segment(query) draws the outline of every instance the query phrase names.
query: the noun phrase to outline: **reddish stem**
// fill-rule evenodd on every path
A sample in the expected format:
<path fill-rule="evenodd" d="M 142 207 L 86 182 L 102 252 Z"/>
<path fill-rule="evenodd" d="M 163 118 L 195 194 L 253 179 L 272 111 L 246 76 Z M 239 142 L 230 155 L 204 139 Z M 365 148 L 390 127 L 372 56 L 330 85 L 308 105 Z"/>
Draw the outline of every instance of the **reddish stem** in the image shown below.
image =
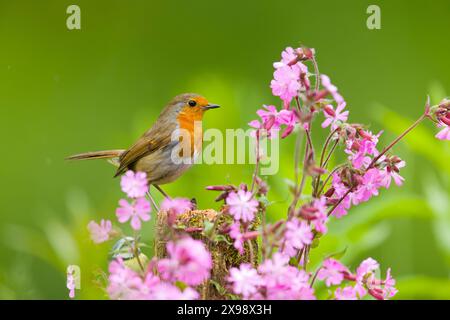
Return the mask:
<path fill-rule="evenodd" d="M 426 118 L 426 114 L 422 114 L 415 122 L 400 135 L 386 147 L 383 150 L 378 156 L 374 158 L 368 167 L 368 169 L 372 168 L 380 158 L 396 144 L 405 136 L 418 125 Z"/>
<path fill-rule="evenodd" d="M 348 189 L 346 193 L 339 199 L 337 203 L 333 205 L 333 206 L 329 211 L 327 215 L 328 216 L 330 216 L 336 208 L 347 196 L 351 191 L 352 193 L 353 188 L 349 188 L 351 189 Z"/>

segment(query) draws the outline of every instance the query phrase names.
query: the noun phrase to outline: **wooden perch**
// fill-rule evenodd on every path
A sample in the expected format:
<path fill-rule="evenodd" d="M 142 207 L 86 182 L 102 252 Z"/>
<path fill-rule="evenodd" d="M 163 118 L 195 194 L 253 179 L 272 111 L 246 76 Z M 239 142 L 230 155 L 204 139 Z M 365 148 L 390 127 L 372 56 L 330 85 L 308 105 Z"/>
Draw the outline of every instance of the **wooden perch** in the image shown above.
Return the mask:
<path fill-rule="evenodd" d="M 244 251 L 242 255 L 233 247 L 232 240 L 227 236 L 228 241 L 212 241 L 202 234 L 204 227 L 205 221 L 208 221 L 216 226 L 216 230 L 220 230 L 224 223 L 223 216 L 218 212 L 209 208 L 208 210 L 192 210 L 178 216 L 175 225 L 180 225 L 184 226 L 185 230 L 189 230 L 189 234 L 195 239 L 203 241 L 211 254 L 213 262 L 213 267 L 211 271 L 211 281 L 206 281 L 197 288 L 201 295 L 201 299 L 212 300 L 223 299 L 227 299 L 228 287 L 226 279 L 232 267 L 237 267 L 243 263 L 253 263 L 255 267 L 258 262 L 258 245 L 256 239 L 250 241 L 251 245 L 245 242 Z M 158 213 L 155 240 L 155 254 L 157 258 L 164 258 L 167 256 L 166 245 L 170 230 L 167 221 L 167 213 L 163 211 Z"/>

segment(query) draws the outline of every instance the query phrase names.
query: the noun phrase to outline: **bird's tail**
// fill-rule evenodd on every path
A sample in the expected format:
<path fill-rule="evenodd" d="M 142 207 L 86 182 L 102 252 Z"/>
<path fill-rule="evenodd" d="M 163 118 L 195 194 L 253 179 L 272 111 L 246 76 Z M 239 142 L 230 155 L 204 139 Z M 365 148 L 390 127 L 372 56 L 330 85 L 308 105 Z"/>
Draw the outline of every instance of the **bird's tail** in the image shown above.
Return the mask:
<path fill-rule="evenodd" d="M 73 155 L 66 158 L 66 160 L 81 160 L 102 159 L 110 159 L 119 158 L 120 156 L 125 150 L 121 149 L 117 149 L 119 150 L 107 150 L 103 151 L 89 152 L 78 154 Z"/>

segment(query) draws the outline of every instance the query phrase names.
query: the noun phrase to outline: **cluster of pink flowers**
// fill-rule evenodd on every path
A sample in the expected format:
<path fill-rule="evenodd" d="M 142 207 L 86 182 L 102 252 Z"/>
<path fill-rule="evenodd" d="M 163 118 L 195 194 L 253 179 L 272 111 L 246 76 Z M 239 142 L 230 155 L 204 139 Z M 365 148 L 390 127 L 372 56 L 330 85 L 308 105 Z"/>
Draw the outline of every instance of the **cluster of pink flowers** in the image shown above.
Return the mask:
<path fill-rule="evenodd" d="M 401 186 L 404 180 L 398 173 L 401 168 L 405 166 L 405 162 L 396 156 L 388 157 L 383 156 L 377 163 L 376 166 L 368 167 L 372 160 L 369 158 L 363 170 L 354 166 L 343 169 L 332 174 L 332 185 L 327 193 L 329 197 L 328 202 L 338 204 L 332 214 L 338 218 L 346 215 L 349 208 L 353 205 L 357 205 L 368 200 L 372 197 L 378 195 L 381 187 L 389 189 L 392 178 L 397 186 Z"/>
<path fill-rule="evenodd" d="M 308 69 L 300 60 L 306 59 L 314 53 L 310 51 L 306 52 L 301 48 L 295 49 L 289 47 L 284 51 L 282 53 L 282 58 L 280 62 L 274 63 L 274 78 L 271 82 L 270 86 L 272 90 L 273 95 L 280 97 L 283 101 L 286 108 L 288 107 L 292 100 L 294 98 L 298 96 L 299 92 L 308 90 L 310 85 L 308 77 Z"/>
<path fill-rule="evenodd" d="M 289 264 L 289 257 L 280 253 L 275 253 L 271 259 L 267 259 L 256 269 L 248 264 L 242 264 L 237 268 L 231 268 L 228 281 L 230 282 L 233 293 L 240 295 L 245 299 L 286 300 L 310 300 L 315 299 L 314 292 L 309 283 L 310 275 L 304 271 L 297 268 Z"/>
<path fill-rule="evenodd" d="M 387 299 L 392 297 L 397 293 L 397 289 L 395 287 L 395 281 L 391 276 L 390 269 L 387 269 L 385 280 L 377 279 L 376 274 L 379 270 L 379 263 L 371 258 L 365 260 L 357 267 L 355 275 L 353 274 L 340 262 L 332 258 L 327 258 L 323 263 L 317 274 L 317 278 L 320 280 L 324 280 L 327 287 L 338 286 L 342 284 L 344 280 L 347 280 L 354 283 L 354 285 L 348 285 L 344 287 L 337 287 L 334 292 L 335 299 L 340 300 L 354 300 L 363 298 L 368 294 L 376 299 L 381 300 Z"/>
<path fill-rule="evenodd" d="M 107 291 L 110 298 L 114 300 L 191 300 L 199 298 L 198 292 L 191 288 L 188 287 L 183 290 L 171 283 L 163 281 L 152 273 L 150 272 L 146 274 L 144 278 L 136 272 L 129 268 L 119 259 L 111 262 L 109 266 L 109 274 Z"/>
<path fill-rule="evenodd" d="M 118 248 L 118 252 L 114 252 L 114 257 L 109 266 L 109 271 L 107 292 L 111 299 L 159 299 L 163 300 L 174 299 L 199 299 L 199 293 L 190 286 L 196 286 L 209 279 L 212 266 L 211 256 L 201 241 L 195 240 L 188 236 L 178 237 L 167 243 L 166 247 L 168 254 L 168 258 L 158 260 L 154 259 L 147 264 L 141 260 L 142 256 L 137 242 L 139 237 L 137 234 L 133 239 L 124 235 L 114 229 L 111 221 L 102 219 L 100 223 L 93 221 L 89 222 L 88 227 L 93 243 L 101 243 L 120 235 L 119 243 L 127 243 L 124 247 Z M 121 199 L 116 214 L 118 222 L 123 223 L 129 221 L 133 230 L 137 231 L 141 229 L 142 221 L 148 221 L 150 217 L 151 206 L 145 197 L 148 191 L 148 185 L 145 173 L 128 171 L 121 179 L 121 188 L 131 200 Z M 166 211 L 171 222 L 179 215 L 192 209 L 192 203 L 186 198 L 165 198 L 161 204 L 161 211 Z M 71 298 L 74 294 L 73 276 L 68 274 L 67 283 Z M 128 259 L 135 259 L 138 263 L 140 270 L 127 266 Z"/>
<path fill-rule="evenodd" d="M 201 241 L 193 239 L 189 237 L 185 237 L 176 241 L 172 241 L 167 244 L 167 250 L 170 258 L 158 260 L 152 260 L 147 268 L 144 272 L 137 272 L 127 267 L 121 258 L 116 259 L 111 262 L 109 266 L 109 274 L 107 291 L 110 299 L 133 300 L 191 300 L 200 298 L 198 292 L 190 286 L 198 285 L 209 278 L 212 265 L 211 256 Z M 185 283 L 181 287 L 180 283 Z"/>
<path fill-rule="evenodd" d="M 382 131 L 375 135 L 359 124 L 348 123 L 349 112 L 346 108 L 346 102 L 328 76 L 318 74 L 313 48 L 289 48 L 282 52 L 282 61 L 274 63 L 274 78 L 271 83 L 272 93 L 283 101 L 283 108 L 279 111 L 271 105 L 257 111 L 260 120 L 253 120 L 248 124 L 256 130 L 255 139 L 265 138 L 264 130 L 270 131 L 267 137 L 271 138 L 283 126 L 287 126 L 281 137 L 285 137 L 295 131 L 297 126 L 307 134 L 303 175 L 308 175 L 312 178 L 313 191 L 311 200 L 302 203 L 300 197 L 304 182 L 293 187 L 294 199 L 288 211 L 288 218 L 270 246 L 279 248 L 278 252 L 271 257 L 266 257 L 262 264 L 256 269 L 247 264 L 231 270 L 229 279 L 233 292 L 247 299 L 264 298 L 302 298 L 290 293 L 290 285 L 270 286 L 276 282 L 270 277 L 275 274 L 290 274 L 289 279 L 298 279 L 293 270 L 300 271 L 287 261 L 291 258 L 295 258 L 299 266 L 305 268 L 308 263 L 308 254 L 315 238 L 328 232 L 327 223 L 331 214 L 337 217 L 345 216 L 350 207 L 368 201 L 371 197 L 379 195 L 379 188 L 389 188 L 392 180 L 400 187 L 405 179 L 398 172 L 407 164 L 397 156 L 387 153 L 398 141 L 426 117 L 432 118 L 443 129 L 435 136 L 441 139 L 450 139 L 450 104 L 447 99 L 437 106 L 426 108 L 426 113 L 410 128 L 390 145 L 381 151 L 376 148 Z M 309 274 L 303 273 L 300 278 L 306 279 L 304 288 L 310 289 L 315 279 L 323 280 L 327 286 L 340 286 L 334 290 L 334 299 L 353 299 L 362 298 L 368 294 L 377 299 L 387 299 L 395 295 L 397 291 L 394 287 L 395 282 L 388 268 L 385 281 L 375 278 L 375 271 L 379 270 L 379 264 L 370 258 L 363 261 L 354 275 L 338 261 L 330 258 L 325 260 L 308 286 Z M 246 229 L 242 230 L 241 221 L 248 225 L 253 220 L 256 210 L 261 209 L 264 205 L 257 205 L 256 192 L 249 194 L 246 190 L 239 190 L 245 197 L 238 198 L 235 193 L 230 193 L 227 189 L 218 199 L 225 199 L 227 205 L 239 207 L 230 207 L 229 211 L 237 221 L 230 226 L 229 234 L 238 250 L 243 253 L 243 242 L 255 234 Z M 321 155 L 320 163 L 316 163 L 314 150 L 310 136 L 311 122 L 321 110 L 325 118 L 322 124 L 322 128 L 330 127 L 330 132 Z M 348 162 L 328 172 L 327 161 L 339 145 L 344 144 L 344 151 L 348 156 Z M 305 61 L 312 61 L 315 68 L 315 88 L 312 87 Z M 272 269 L 269 277 L 264 268 L 278 266 L 277 272 Z M 313 298 L 313 291 L 304 291 L 305 297 Z M 343 281 L 353 281 L 353 285 L 342 286 Z M 320 178 L 325 172 L 329 175 L 323 183 Z M 268 230 L 260 230 L 260 236 L 267 236 Z M 258 186 L 261 180 L 255 174 L 254 181 Z M 301 285 L 296 292 L 300 292 Z"/>
<path fill-rule="evenodd" d="M 275 253 L 271 259 L 267 259 L 256 269 L 248 264 L 243 264 L 238 268 L 231 269 L 229 279 L 232 291 L 246 299 L 261 299 L 274 300 L 278 299 L 301 300 L 310 300 L 315 299 L 314 290 L 312 286 L 314 277 L 325 282 L 326 287 L 334 288 L 334 300 L 351 300 L 362 299 L 368 294 L 376 299 L 381 300 L 393 297 L 397 292 L 395 282 L 390 273 L 390 269 L 387 270 L 385 280 L 377 279 L 376 274 L 379 270 L 379 264 L 372 258 L 365 259 L 359 266 L 353 275 L 348 268 L 340 262 L 332 258 L 326 258 L 314 276 L 289 264 L 289 257 L 281 253 Z M 344 281 L 349 283 L 343 287 Z"/>
<path fill-rule="evenodd" d="M 142 222 L 150 220 L 151 205 L 145 198 L 148 188 L 146 174 L 142 172 L 127 171 L 121 178 L 121 186 L 122 190 L 131 199 L 131 203 L 125 199 L 119 199 L 119 208 L 116 209 L 116 215 L 119 222 L 124 223 L 130 221 L 131 227 L 135 230 L 140 230 Z M 111 221 L 102 219 L 99 224 L 94 221 L 90 221 L 87 227 L 93 242 L 98 244 L 109 240 L 117 235 L 117 232 L 113 229 Z"/>
<path fill-rule="evenodd" d="M 280 110 L 269 104 L 256 112 L 260 119 L 250 122 L 257 145 L 262 138 L 272 139 L 283 128 L 282 139 L 295 132 L 305 137 L 303 163 L 300 171 L 300 150 L 296 149 L 296 178 L 292 187 L 292 201 L 287 211 L 287 218 L 270 225 L 265 222 L 268 187 L 265 181 L 259 176 L 257 163 L 251 186 L 239 185 L 210 186 L 206 189 L 222 192 L 215 200 L 224 202 L 221 212 L 225 222 L 207 235 L 206 228 L 200 231 L 212 241 L 232 241 L 234 247 L 242 256 L 246 249 L 253 250 L 252 242 L 259 236 L 262 261 L 258 266 L 256 260 L 231 268 L 227 280 L 228 293 L 247 299 L 287 299 L 308 300 L 316 298 L 314 283 L 322 281 L 334 300 L 352 300 L 370 297 L 381 300 L 392 298 L 397 292 L 390 268 L 386 269 L 386 277 L 380 277 L 380 264 L 372 258 L 364 259 L 354 272 L 332 256 L 324 259 L 314 271 L 309 271 L 309 253 L 319 242 L 319 238 L 328 232 L 327 224 L 330 218 L 345 216 L 350 207 L 358 205 L 378 195 L 381 188 L 389 188 L 392 181 L 400 187 L 405 179 L 399 173 L 406 163 L 391 152 L 394 145 L 426 118 L 434 121 L 441 130 L 435 137 L 442 140 L 450 140 L 450 101 L 445 99 L 439 105 L 431 106 L 427 103 L 424 114 L 402 134 L 384 149 L 377 149 L 381 132 L 374 134 L 361 125 L 348 122 L 349 113 L 346 102 L 328 76 L 319 74 L 314 49 L 288 47 L 282 52 L 280 61 L 274 63 L 274 77 L 270 85 L 273 95 L 283 100 Z M 166 246 L 168 257 L 161 259 L 152 259 L 145 267 L 139 259 L 140 250 L 136 233 L 127 256 L 138 260 L 140 267 L 138 271 L 128 267 L 123 256 L 117 255 L 110 264 L 107 291 L 111 299 L 198 299 L 200 294 L 193 288 L 209 280 L 213 264 L 211 256 L 202 241 L 193 239 L 185 232 L 173 228 Z M 119 223 L 129 222 L 135 231 L 140 230 L 142 222 L 150 219 L 151 206 L 145 197 L 148 190 L 146 173 L 128 171 L 121 179 L 121 188 L 132 201 L 121 199 L 116 213 Z M 165 198 L 160 209 L 168 214 L 168 227 L 173 227 L 179 215 L 192 209 L 192 202 L 183 198 Z M 107 219 L 98 223 L 90 222 L 88 226 L 93 241 L 99 244 L 118 234 Z M 323 115 L 322 128 L 330 128 L 321 152 L 316 152 L 311 136 L 312 120 Z M 346 155 L 348 161 L 332 169 L 327 167 L 331 157 L 340 147 Z M 310 196 L 303 195 L 307 178 L 313 190 Z M 309 73 L 305 63 L 312 63 L 315 73 Z M 260 156 L 258 147 L 257 162 Z"/>

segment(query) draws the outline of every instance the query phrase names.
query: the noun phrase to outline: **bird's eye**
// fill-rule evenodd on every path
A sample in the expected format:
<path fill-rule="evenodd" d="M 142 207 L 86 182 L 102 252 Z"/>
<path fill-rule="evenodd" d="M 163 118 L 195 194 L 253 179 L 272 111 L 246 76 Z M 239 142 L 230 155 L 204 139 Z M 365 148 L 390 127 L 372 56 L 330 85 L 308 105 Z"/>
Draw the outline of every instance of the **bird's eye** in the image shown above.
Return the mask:
<path fill-rule="evenodd" d="M 196 101 L 192 100 L 189 100 L 188 104 L 190 104 L 188 105 L 192 107 L 196 106 L 197 102 L 196 104 Z"/>

